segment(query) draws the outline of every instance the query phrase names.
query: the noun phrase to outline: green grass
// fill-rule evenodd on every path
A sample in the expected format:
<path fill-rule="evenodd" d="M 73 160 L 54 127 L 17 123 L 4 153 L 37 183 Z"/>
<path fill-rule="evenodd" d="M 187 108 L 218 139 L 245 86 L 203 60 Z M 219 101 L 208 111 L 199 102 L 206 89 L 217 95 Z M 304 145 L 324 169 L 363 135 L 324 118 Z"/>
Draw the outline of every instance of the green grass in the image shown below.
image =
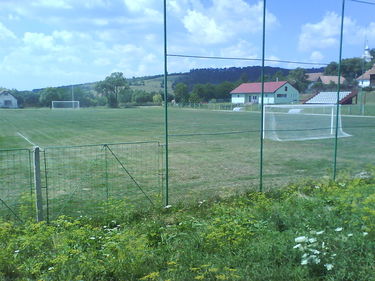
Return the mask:
<path fill-rule="evenodd" d="M 126 202 L 119 200 L 106 203 L 106 211 L 94 217 L 83 216 L 77 219 L 62 216 L 49 224 L 28 222 L 22 225 L 0 221 L 0 280 L 120 280 L 244 280 L 282 280 L 345 280 L 374 281 L 375 217 L 375 180 L 369 171 L 366 179 L 344 180 L 334 183 L 325 181 L 305 182 L 265 193 L 249 192 L 236 196 L 173 206 L 167 209 L 153 209 L 133 210 Z"/>
<path fill-rule="evenodd" d="M 74 210 L 77 216 L 85 211 L 78 208 L 85 198 L 106 198 L 106 188 L 113 185 L 112 195 L 116 198 L 125 196 L 143 203 L 148 201 L 111 154 L 101 146 L 94 147 L 64 148 L 55 149 L 47 147 L 110 143 L 145 141 L 154 141 L 164 143 L 163 109 L 159 107 L 142 107 L 144 108 L 112 109 L 51 110 L 46 109 L 0 110 L 0 117 L 4 122 L 0 123 L 0 148 L 33 148 L 18 132 L 34 143 L 46 149 L 48 183 L 50 190 L 49 196 L 57 201 L 61 200 L 63 206 L 56 206 L 55 210 Z M 169 114 L 169 163 L 170 203 L 174 204 L 180 200 L 201 200 L 216 196 L 227 196 L 246 190 L 259 188 L 259 160 L 260 150 L 259 127 L 260 115 L 256 112 L 240 112 L 182 109 L 171 108 Z M 264 144 L 264 189 L 272 189 L 303 178 L 330 178 L 332 174 L 334 147 L 334 139 L 281 142 L 266 140 Z M 339 174 L 355 175 L 365 170 L 367 166 L 374 163 L 375 130 L 373 117 L 357 117 L 343 116 L 344 131 L 353 137 L 338 139 L 338 168 Z M 120 160 L 146 191 L 159 205 L 161 198 L 161 187 L 164 179 L 161 178 L 163 156 L 157 147 L 139 144 L 128 144 L 114 149 Z M 14 201 L 30 189 L 30 183 L 27 152 L 18 157 L 8 152 L 0 155 L 2 174 L 1 183 L 2 197 L 8 197 L 18 189 Z M 230 134 L 221 134 L 227 132 L 238 132 Z"/>

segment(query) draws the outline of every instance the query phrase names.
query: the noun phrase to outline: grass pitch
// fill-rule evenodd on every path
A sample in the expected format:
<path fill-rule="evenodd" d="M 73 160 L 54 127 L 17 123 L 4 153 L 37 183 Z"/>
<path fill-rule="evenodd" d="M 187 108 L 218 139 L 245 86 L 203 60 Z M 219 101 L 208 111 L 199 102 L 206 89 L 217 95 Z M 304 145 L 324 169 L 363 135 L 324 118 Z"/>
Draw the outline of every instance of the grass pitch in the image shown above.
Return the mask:
<path fill-rule="evenodd" d="M 121 188 L 127 187 L 127 193 L 116 191 L 117 197 L 126 196 L 131 198 L 134 194 L 145 200 L 144 195 L 137 190 L 118 162 L 110 155 L 112 166 L 108 167 L 104 159 L 103 149 L 90 147 L 74 148 L 68 147 L 95 144 L 146 141 L 160 142 L 162 150 L 164 142 L 164 110 L 160 107 L 142 107 L 127 109 L 90 109 L 68 110 L 30 109 L 0 111 L 1 149 L 18 148 L 31 148 L 35 144 L 54 152 L 52 161 L 48 161 L 49 186 L 55 186 L 56 191 L 50 192 L 56 200 L 61 196 L 65 196 L 65 202 L 77 199 L 78 207 L 82 198 L 105 198 L 105 179 L 109 176 L 107 184 Z M 241 112 L 180 109 L 170 108 L 169 113 L 169 193 L 170 203 L 182 200 L 201 200 L 214 196 L 225 196 L 246 190 L 259 188 L 260 146 L 259 126 L 260 122 L 260 114 L 256 112 Z M 263 180 L 265 189 L 271 189 L 299 179 L 328 177 L 332 176 L 334 150 L 334 139 L 281 142 L 265 140 L 264 145 Z M 338 139 L 338 173 L 354 175 L 364 171 L 368 165 L 374 165 L 375 159 L 375 117 L 342 116 L 344 131 L 353 137 Z M 164 153 L 144 148 L 141 144 L 132 147 L 118 149 L 121 161 L 126 165 L 145 188 L 146 193 L 160 199 L 161 187 L 165 179 L 161 177 Z M 6 179 L 1 180 L 2 188 L 10 188 L 3 185 L 11 179 L 10 172 L 18 169 L 7 166 L 11 158 L 1 156 L 0 168 L 8 173 Z M 65 146 L 58 151 L 54 146 Z M 99 191 L 101 196 L 95 196 L 95 190 Z M 82 193 L 77 198 L 77 189 Z M 25 156 L 19 163 L 27 161 Z M 143 176 L 146 174 L 153 174 L 148 178 Z M 27 178 L 27 169 L 23 172 Z"/>

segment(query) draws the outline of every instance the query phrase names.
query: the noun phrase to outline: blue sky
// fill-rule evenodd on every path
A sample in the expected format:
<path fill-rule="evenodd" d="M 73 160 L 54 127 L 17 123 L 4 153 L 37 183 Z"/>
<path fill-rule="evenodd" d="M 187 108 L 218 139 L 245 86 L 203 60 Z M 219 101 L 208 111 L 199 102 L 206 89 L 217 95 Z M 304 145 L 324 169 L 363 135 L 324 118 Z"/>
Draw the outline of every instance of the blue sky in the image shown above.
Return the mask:
<path fill-rule="evenodd" d="M 28 90 L 44 87 L 83 83 L 101 80 L 114 71 L 122 71 L 126 77 L 163 74 L 163 0 L 0 0 L 0 87 Z M 261 58 L 262 24 L 262 1 L 244 0 L 168 0 L 168 53 L 175 54 L 255 58 Z M 341 10 L 341 0 L 267 0 L 267 16 L 266 57 L 270 59 L 325 63 L 338 60 L 338 54 Z M 365 37 L 370 48 L 375 48 L 375 5 L 368 5 L 346 0 L 343 58 L 362 55 Z M 169 73 L 187 71 L 193 68 L 259 65 L 259 62 L 228 60 L 224 61 L 169 57 L 168 62 Z M 294 68 L 299 65 L 270 62 L 266 65 Z"/>

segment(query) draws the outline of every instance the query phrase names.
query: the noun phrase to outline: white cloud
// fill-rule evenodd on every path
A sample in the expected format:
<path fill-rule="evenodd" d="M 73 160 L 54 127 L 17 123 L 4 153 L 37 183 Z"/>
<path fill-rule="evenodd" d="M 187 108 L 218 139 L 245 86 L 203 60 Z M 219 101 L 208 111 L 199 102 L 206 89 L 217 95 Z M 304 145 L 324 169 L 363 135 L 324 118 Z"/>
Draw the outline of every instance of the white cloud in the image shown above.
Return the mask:
<path fill-rule="evenodd" d="M 17 38 L 16 35 L 3 24 L 0 21 L 0 40 L 16 39 Z"/>
<path fill-rule="evenodd" d="M 70 5 L 68 0 L 38 0 L 31 3 L 33 4 L 31 5 L 39 7 L 44 7 L 60 9 L 72 9 L 72 6 Z"/>
<path fill-rule="evenodd" d="M 314 62 L 321 62 L 324 58 L 323 54 L 321 52 L 317 51 L 313 51 L 310 56 L 310 60 Z"/>
<path fill-rule="evenodd" d="M 23 38 L 23 42 L 28 46 L 38 48 L 47 49 L 51 50 L 55 48 L 52 36 L 46 35 L 42 33 L 38 33 L 26 32 Z"/>
<path fill-rule="evenodd" d="M 307 23 L 302 26 L 299 38 L 298 49 L 301 51 L 309 51 L 319 49 L 324 49 L 333 47 L 337 48 L 340 40 L 340 35 L 341 17 L 334 12 L 327 12 L 321 21 L 314 23 Z M 368 26 L 361 26 L 356 21 L 349 17 L 344 17 L 344 43 L 348 43 L 352 45 L 363 45 L 364 38 L 366 37 L 375 39 L 375 22 L 369 23 Z"/>
<path fill-rule="evenodd" d="M 140 12 L 147 8 L 151 8 L 150 7 L 154 2 L 154 0 L 123 0 L 125 5 L 129 11 L 134 12 Z"/>
<path fill-rule="evenodd" d="M 215 44 L 219 43 L 230 42 L 235 36 L 252 33 L 253 34 L 262 30 L 262 18 L 263 2 L 259 1 L 257 4 L 251 5 L 243 0 L 215 0 L 210 7 L 203 7 L 199 1 L 186 2 L 178 3 L 174 0 L 170 5 L 170 10 L 175 13 L 175 16 L 182 18 L 182 21 L 192 40 L 198 42 L 205 44 Z M 278 24 L 276 17 L 272 14 L 268 12 L 266 18 L 266 23 L 268 28 L 272 27 Z M 183 16 L 180 15 L 186 11 Z"/>
<path fill-rule="evenodd" d="M 210 43 L 212 44 L 224 42 L 228 36 L 222 28 L 216 23 L 215 19 L 207 17 L 199 12 L 195 11 L 189 10 L 186 16 L 184 17 L 183 22 L 185 27 L 190 33 L 193 39 L 194 39 L 198 42 Z"/>
<path fill-rule="evenodd" d="M 245 40 L 239 40 L 236 45 L 232 45 L 228 47 L 222 48 L 220 51 L 220 55 L 224 57 L 232 57 L 251 58 L 256 58 L 257 56 L 257 49 L 254 45 L 249 42 Z"/>

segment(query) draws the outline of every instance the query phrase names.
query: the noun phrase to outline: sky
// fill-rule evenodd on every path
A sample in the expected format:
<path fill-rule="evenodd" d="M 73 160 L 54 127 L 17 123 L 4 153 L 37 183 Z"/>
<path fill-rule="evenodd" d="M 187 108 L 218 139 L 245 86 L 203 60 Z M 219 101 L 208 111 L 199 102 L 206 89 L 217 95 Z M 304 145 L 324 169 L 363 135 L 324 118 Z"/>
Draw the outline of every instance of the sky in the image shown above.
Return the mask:
<path fill-rule="evenodd" d="M 99 81 L 114 72 L 122 72 L 126 78 L 160 74 L 164 74 L 164 63 L 163 0 L 0 0 L 0 86 L 10 89 L 27 90 Z M 167 54 L 202 56 L 238 57 L 256 59 L 262 57 L 262 17 L 263 1 L 253 0 L 167 0 Z M 339 59 L 340 27 L 342 0 L 267 0 L 266 5 L 266 40 L 265 55 L 267 59 L 317 63 L 328 63 Z M 365 4 L 360 1 L 346 0 L 345 5 L 343 52 L 343 58 L 358 57 L 362 55 L 366 39 L 370 48 L 375 48 L 375 5 Z M 195 68 L 205 68 L 260 65 L 258 61 L 199 59 L 168 56 L 168 73 L 185 72 Z M 270 61 L 266 65 L 283 67 L 291 69 L 302 65 Z M 316 64 L 305 67 L 319 67 L 323 65 Z M 375 0 L 362 0 L 374 4 Z"/>

